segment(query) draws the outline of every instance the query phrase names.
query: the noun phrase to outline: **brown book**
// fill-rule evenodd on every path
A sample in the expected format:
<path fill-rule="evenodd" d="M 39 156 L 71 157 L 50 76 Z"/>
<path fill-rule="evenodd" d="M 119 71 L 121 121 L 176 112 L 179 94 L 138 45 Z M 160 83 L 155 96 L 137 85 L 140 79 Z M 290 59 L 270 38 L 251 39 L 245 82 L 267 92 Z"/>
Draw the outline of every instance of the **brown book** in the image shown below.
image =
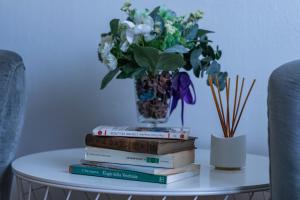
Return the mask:
<path fill-rule="evenodd" d="M 85 142 L 87 146 L 97 147 L 111 149 L 124 151 L 141 153 L 154 154 L 159 155 L 173 153 L 187 150 L 196 149 L 194 144 L 196 137 L 191 137 L 187 140 L 162 139 L 137 138 L 121 137 L 108 137 L 96 136 L 91 134 L 87 134 L 86 137 Z"/>

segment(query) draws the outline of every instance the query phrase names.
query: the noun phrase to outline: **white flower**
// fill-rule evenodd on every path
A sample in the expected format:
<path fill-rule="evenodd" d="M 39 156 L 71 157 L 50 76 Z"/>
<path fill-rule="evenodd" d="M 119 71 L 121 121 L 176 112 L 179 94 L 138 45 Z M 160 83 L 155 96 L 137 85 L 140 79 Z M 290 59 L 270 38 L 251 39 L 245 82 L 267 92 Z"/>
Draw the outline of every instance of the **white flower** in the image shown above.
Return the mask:
<path fill-rule="evenodd" d="M 137 42 L 140 37 L 143 36 L 146 41 L 150 41 L 154 39 L 156 35 L 152 35 L 151 32 L 153 31 L 154 27 L 154 22 L 152 18 L 152 17 L 145 13 L 142 13 L 137 11 L 137 12 L 134 17 L 134 22 L 129 21 L 127 20 L 122 22 L 122 25 L 125 26 L 125 33 L 127 42 L 130 44 Z"/>
<path fill-rule="evenodd" d="M 176 31 L 176 27 L 174 27 L 172 21 L 168 20 L 166 20 L 165 25 L 166 31 L 171 34 L 174 34 Z"/>
<path fill-rule="evenodd" d="M 133 20 L 135 24 L 144 24 L 148 25 L 153 28 L 154 24 L 153 18 L 150 16 L 144 11 L 145 12 L 139 11 L 137 10 L 135 13 L 134 18 Z"/>
<path fill-rule="evenodd" d="M 100 45 L 98 50 L 100 54 L 104 64 L 106 64 L 108 66 L 109 70 L 114 70 L 117 66 L 117 60 L 115 56 L 110 52 L 113 47 L 114 43 L 113 44 L 112 36 L 108 35 L 101 38 L 101 45 Z"/>
<path fill-rule="evenodd" d="M 124 41 L 123 44 L 122 42 L 120 48 L 122 52 L 127 52 L 127 51 L 129 47 L 129 42 L 128 41 Z"/>

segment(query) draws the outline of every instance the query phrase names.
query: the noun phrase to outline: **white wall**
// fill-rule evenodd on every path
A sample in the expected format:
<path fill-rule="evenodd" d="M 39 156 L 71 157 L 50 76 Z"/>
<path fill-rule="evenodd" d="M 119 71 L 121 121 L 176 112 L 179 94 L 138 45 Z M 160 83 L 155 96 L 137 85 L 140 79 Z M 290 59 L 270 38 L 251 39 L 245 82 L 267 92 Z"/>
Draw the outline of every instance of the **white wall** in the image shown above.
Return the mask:
<path fill-rule="evenodd" d="M 90 0 L 86 1 L 82 0 L 0 0 L 0 48 L 14 50 L 21 54 L 27 67 L 27 88 L 28 100 L 25 126 L 19 151 L 19 155 L 51 149 L 80 146 L 84 145 L 84 135 L 98 124 L 125 125 L 137 125 L 134 101 L 133 84 L 131 80 L 114 81 L 103 91 L 98 90 L 100 81 L 107 70 L 97 59 L 97 48 L 100 33 L 108 31 L 108 21 L 113 18 L 125 18 L 119 9 L 124 0 Z M 216 31 L 211 37 L 223 50 L 222 66 L 233 76 L 239 74 L 246 77 L 249 83 L 252 78 L 257 78 L 257 84 L 250 99 L 239 128 L 238 132 L 248 134 L 248 152 L 267 154 L 267 109 L 266 105 L 268 77 L 273 69 L 285 62 L 299 58 L 300 46 L 300 22 L 299 1 L 261 0 L 244 1 L 236 0 L 219 1 L 205 0 L 164 0 L 140 1 L 134 0 L 133 5 L 139 8 L 147 7 L 152 8 L 159 4 L 164 4 L 181 14 L 185 14 L 200 8 L 206 13 L 200 27 Z M 194 79 L 198 96 L 197 106 L 187 106 L 185 115 L 186 125 L 192 128 L 194 135 L 199 137 L 198 144 L 202 148 L 209 147 L 210 133 L 221 133 L 209 89 L 205 84 L 205 80 Z M 180 120 L 179 109 L 171 118 L 168 125 L 173 126 L 180 126 Z"/>

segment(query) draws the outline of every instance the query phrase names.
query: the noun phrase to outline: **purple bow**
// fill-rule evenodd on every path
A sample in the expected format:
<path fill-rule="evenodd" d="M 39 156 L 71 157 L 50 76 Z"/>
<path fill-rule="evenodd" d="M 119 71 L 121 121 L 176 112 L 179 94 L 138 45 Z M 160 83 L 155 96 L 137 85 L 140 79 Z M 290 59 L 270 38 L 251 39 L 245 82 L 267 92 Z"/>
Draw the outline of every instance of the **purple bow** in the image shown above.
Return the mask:
<path fill-rule="evenodd" d="M 182 109 L 181 110 L 181 117 L 182 127 L 184 124 L 184 102 L 192 105 L 196 103 L 196 95 L 194 87 L 192 82 L 187 72 L 179 72 L 173 77 L 172 82 L 172 98 L 171 111 L 170 113 L 174 112 L 173 111 L 177 106 L 179 100 L 181 100 Z M 194 97 L 193 99 L 192 93 L 190 89 L 190 85 L 193 91 Z"/>

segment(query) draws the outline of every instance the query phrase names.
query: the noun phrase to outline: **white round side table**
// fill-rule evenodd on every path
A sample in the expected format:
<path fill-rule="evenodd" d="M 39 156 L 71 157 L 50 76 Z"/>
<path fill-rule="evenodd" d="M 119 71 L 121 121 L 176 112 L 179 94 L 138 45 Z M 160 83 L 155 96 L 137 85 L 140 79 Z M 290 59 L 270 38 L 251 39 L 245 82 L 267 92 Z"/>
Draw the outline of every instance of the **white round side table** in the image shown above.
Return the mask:
<path fill-rule="evenodd" d="M 76 149 L 70 149 L 50 151 L 28 155 L 18 158 L 11 164 L 17 181 L 18 195 L 20 199 L 30 199 L 34 191 L 32 184 L 41 184 L 44 188 L 44 200 L 48 197 L 50 187 L 60 188 L 66 191 L 66 200 L 69 200 L 73 191 L 91 192 L 95 193 L 95 200 L 100 199 L 100 195 L 103 193 L 128 195 L 129 200 L 135 195 L 162 196 L 164 200 L 169 196 L 192 196 L 195 200 L 201 196 L 216 195 L 224 195 L 227 200 L 230 194 L 243 193 L 249 193 L 249 199 L 252 199 L 254 192 L 269 190 L 269 161 L 267 157 L 251 154 L 247 154 L 246 167 L 239 171 L 229 171 L 217 170 L 209 165 L 209 150 L 197 150 L 196 154 L 197 162 L 201 164 L 200 175 L 166 185 L 114 179 L 88 176 L 70 174 L 68 171 L 68 165 L 78 163 L 84 156 L 84 148 L 78 148 Z M 29 185 L 26 191 L 23 190 L 23 182 L 27 182 Z"/>

